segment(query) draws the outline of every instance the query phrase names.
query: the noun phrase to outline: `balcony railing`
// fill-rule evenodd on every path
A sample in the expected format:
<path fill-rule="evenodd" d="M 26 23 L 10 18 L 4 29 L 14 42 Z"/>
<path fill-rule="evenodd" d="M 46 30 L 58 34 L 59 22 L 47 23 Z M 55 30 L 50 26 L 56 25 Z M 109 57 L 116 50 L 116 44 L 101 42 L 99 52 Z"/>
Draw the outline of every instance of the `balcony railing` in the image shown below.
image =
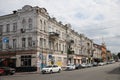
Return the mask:
<path fill-rule="evenodd" d="M 59 38 L 59 34 L 55 32 L 49 32 L 49 35 L 50 39 L 55 39 Z"/>

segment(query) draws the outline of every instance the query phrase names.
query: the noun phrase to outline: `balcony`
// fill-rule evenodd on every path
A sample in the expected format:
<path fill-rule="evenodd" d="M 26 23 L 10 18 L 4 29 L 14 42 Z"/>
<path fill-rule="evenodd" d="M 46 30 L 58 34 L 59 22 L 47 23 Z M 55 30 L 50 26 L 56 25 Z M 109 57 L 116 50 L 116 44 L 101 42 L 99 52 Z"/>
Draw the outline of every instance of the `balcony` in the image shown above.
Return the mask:
<path fill-rule="evenodd" d="M 49 37 L 50 39 L 54 39 L 54 40 L 58 38 L 59 38 L 59 34 L 55 32 L 49 32 Z"/>
<path fill-rule="evenodd" d="M 71 38 L 70 43 L 74 43 L 74 39 L 73 41 Z"/>

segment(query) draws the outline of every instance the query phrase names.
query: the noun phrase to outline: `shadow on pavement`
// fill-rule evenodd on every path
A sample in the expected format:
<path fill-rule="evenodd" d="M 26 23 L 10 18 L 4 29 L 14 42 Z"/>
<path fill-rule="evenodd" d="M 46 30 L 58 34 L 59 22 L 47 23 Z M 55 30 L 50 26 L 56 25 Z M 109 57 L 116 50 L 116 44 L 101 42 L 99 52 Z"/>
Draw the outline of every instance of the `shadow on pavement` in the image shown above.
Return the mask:
<path fill-rule="evenodd" d="M 117 68 L 116 68 L 106 73 L 111 74 L 120 74 L 120 67 L 119 67 Z"/>

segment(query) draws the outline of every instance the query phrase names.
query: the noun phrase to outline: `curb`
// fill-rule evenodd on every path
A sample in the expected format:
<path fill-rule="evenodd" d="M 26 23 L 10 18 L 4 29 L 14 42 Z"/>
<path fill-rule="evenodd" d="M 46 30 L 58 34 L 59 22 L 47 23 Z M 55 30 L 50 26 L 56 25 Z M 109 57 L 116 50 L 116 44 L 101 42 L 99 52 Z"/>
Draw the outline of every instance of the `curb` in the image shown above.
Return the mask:
<path fill-rule="evenodd" d="M 19 75 L 22 74 L 20 75 L 25 74 L 42 74 L 39 72 L 16 72 L 15 75 Z"/>

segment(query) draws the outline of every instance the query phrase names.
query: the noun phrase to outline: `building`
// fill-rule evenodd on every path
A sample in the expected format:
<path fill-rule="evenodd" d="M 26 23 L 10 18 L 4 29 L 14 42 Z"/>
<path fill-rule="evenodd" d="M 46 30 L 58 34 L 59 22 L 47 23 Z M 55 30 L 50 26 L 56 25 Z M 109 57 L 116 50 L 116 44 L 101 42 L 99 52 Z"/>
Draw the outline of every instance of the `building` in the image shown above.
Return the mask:
<path fill-rule="evenodd" d="M 95 62 L 99 63 L 102 59 L 101 55 L 102 51 L 101 49 L 101 45 L 96 44 L 94 43 L 93 45 L 94 49 L 93 54 L 94 62 Z"/>
<path fill-rule="evenodd" d="M 108 61 L 107 60 L 107 52 L 106 45 L 103 43 L 102 42 L 101 48 L 102 52 L 101 53 L 103 63 L 104 62 Z"/>
<path fill-rule="evenodd" d="M 63 25 L 61 21 L 58 22 L 55 17 L 51 18 L 49 15 L 46 9 L 44 8 L 40 8 L 37 6 L 33 7 L 29 5 L 25 5 L 22 9 L 16 10 L 11 14 L 0 16 L 0 57 L 1 61 L 6 61 L 7 65 L 12 64 L 11 68 L 12 67 L 44 67 L 45 65 L 56 64 L 60 66 L 64 66 L 69 63 L 75 63 L 73 64 L 84 63 L 89 63 L 92 61 L 93 47 L 93 41 L 82 34 L 80 34 L 71 29 L 71 25 L 69 24 L 67 24 Z M 4 65 L 5 65 L 5 64 L 1 64 Z"/>
<path fill-rule="evenodd" d="M 1 53 L 0 51 L 1 58 L 10 58 L 11 60 L 15 59 L 14 60 L 15 67 L 26 66 L 36 66 L 37 63 L 51 64 L 51 58 L 56 62 L 54 63 L 61 65 L 66 64 L 66 45 L 65 38 L 66 27 L 59 22 L 59 23 L 54 19 L 56 18 L 50 18 L 45 8 L 34 7 L 27 5 L 26 4 L 23 8 L 12 12 L 14 13 L 3 16 L 0 17 L 0 22 L 1 34 L 0 39 L 1 37 Z M 7 39 L 7 42 L 4 42 L 4 39 Z M 50 57 L 51 56 L 53 57 Z"/>

